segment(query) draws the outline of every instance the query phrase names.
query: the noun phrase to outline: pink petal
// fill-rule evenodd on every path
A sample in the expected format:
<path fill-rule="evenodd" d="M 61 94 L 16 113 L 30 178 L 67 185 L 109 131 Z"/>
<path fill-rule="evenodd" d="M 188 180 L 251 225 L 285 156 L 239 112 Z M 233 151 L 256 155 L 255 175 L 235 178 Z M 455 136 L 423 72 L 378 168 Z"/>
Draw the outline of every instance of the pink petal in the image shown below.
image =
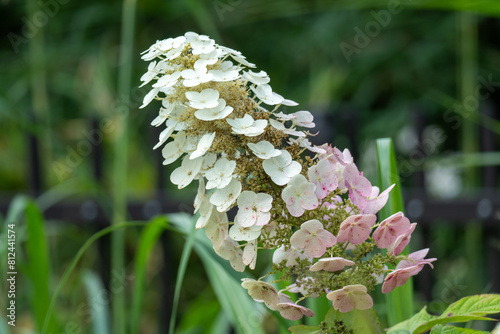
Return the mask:
<path fill-rule="evenodd" d="M 340 230 L 337 236 L 337 242 L 343 242 L 348 241 L 353 244 L 360 244 L 366 240 L 369 236 L 371 231 L 371 227 L 376 222 L 376 215 L 356 215 L 348 217 L 340 226 Z"/>
<path fill-rule="evenodd" d="M 334 245 L 335 244 L 337 240 L 335 236 L 331 233 L 329 231 L 323 230 L 316 234 L 317 238 L 323 241 L 326 247 L 330 247 Z"/>
<path fill-rule="evenodd" d="M 412 223 L 410 226 L 410 230 L 406 233 L 404 235 L 398 236 L 396 240 L 393 243 L 388 249 L 388 253 L 392 254 L 393 255 L 399 255 L 404 249 L 408 244 L 411 238 L 411 234 L 412 234 L 417 224 L 418 223 Z"/>
<path fill-rule="evenodd" d="M 290 239 L 290 244 L 296 248 L 302 249 L 307 246 L 306 245 L 311 237 L 310 233 L 307 231 L 302 229 L 295 232 Z"/>

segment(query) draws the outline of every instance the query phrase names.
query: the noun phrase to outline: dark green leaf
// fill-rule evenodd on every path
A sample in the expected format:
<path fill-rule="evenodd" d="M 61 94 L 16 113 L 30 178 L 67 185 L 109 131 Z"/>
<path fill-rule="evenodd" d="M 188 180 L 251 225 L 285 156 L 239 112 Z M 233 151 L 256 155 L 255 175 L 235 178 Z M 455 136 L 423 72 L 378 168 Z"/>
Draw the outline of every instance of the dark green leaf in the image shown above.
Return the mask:
<path fill-rule="evenodd" d="M 373 309 L 365 310 L 361 311 L 356 309 L 349 312 L 344 313 L 334 310 L 332 307 L 325 317 L 325 321 L 328 327 L 332 327 L 335 328 L 339 326 L 337 322 L 341 321 L 347 329 L 351 330 L 355 333 L 364 333 L 369 334 L 382 333 L 380 327 L 380 323 L 378 317 L 376 313 Z"/>
<path fill-rule="evenodd" d="M 37 327 L 40 330 L 43 326 L 49 307 L 50 302 L 49 281 L 50 274 L 48 248 L 47 249 L 43 218 L 37 207 L 31 202 L 26 205 L 25 213 L 28 233 L 27 246 L 27 253 L 28 261 L 26 270 L 33 289 L 31 296 L 31 301 Z M 48 325 L 52 332 L 58 327 L 55 321 L 55 317 L 51 316 Z"/>

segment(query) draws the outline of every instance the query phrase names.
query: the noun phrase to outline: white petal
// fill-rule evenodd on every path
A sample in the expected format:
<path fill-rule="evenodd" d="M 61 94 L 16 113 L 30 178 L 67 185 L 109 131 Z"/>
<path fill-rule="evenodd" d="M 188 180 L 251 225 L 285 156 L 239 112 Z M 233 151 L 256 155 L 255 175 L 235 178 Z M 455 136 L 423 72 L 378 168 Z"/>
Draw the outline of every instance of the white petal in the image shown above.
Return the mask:
<path fill-rule="evenodd" d="M 211 146 L 216 135 L 216 131 L 212 133 L 208 133 L 203 135 L 200 140 L 197 146 L 197 149 L 190 155 L 190 159 L 195 159 L 203 155 L 208 151 Z"/>
<path fill-rule="evenodd" d="M 241 182 L 233 178 L 229 184 L 225 187 L 221 189 L 217 189 L 211 196 L 210 201 L 213 205 L 217 206 L 217 210 L 220 212 L 224 212 L 228 210 L 232 204 L 236 201 L 241 191 L 242 185 L 241 187 Z"/>
<path fill-rule="evenodd" d="M 247 143 L 248 146 L 256 156 L 262 159 L 268 159 L 281 155 L 281 151 L 274 148 L 274 147 L 270 142 L 266 141 L 260 141 L 260 142 L 256 144 L 252 143 Z"/>
<path fill-rule="evenodd" d="M 156 97 L 159 90 L 158 88 L 154 88 L 149 92 L 147 93 L 143 100 L 143 103 L 141 107 L 140 105 L 140 109 L 141 109 L 145 107 Z"/>

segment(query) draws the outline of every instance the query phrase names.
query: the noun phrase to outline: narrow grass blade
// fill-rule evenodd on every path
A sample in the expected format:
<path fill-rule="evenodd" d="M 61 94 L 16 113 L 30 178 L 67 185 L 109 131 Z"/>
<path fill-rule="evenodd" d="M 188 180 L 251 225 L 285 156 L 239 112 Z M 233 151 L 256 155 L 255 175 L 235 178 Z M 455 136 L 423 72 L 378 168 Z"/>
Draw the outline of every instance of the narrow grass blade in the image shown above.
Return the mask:
<path fill-rule="evenodd" d="M 195 235 L 195 225 L 193 222 L 186 241 L 184 245 L 177 273 L 172 310 L 169 327 L 169 333 L 174 334 L 178 307 L 180 294 L 182 287 L 183 281 L 187 267 L 188 262 L 193 246 Z"/>
<path fill-rule="evenodd" d="M 32 288 L 31 301 L 37 328 L 42 328 L 50 304 L 49 281 L 50 273 L 48 249 L 47 248 L 42 215 L 36 206 L 31 202 L 27 204 L 25 211 L 28 234 L 28 238 L 26 243 L 27 247 L 27 252 L 28 262 L 26 268 L 27 272 Z M 48 318 L 48 327 L 52 333 L 56 331 L 57 325 L 53 316 Z"/>
<path fill-rule="evenodd" d="M 404 211 L 404 205 L 399 178 L 395 154 L 391 138 L 383 138 L 377 140 L 376 145 L 377 149 L 379 180 L 379 184 L 381 191 L 386 189 L 393 184 L 397 184 L 390 193 L 389 199 L 386 205 L 379 213 L 379 218 L 382 220 L 399 211 Z M 395 289 L 390 293 L 385 295 L 387 308 L 388 322 L 389 326 L 393 326 L 400 322 L 410 318 L 413 314 L 413 282 L 411 278 L 404 286 Z M 404 249 L 403 254 L 408 254 L 408 249 Z"/>
<path fill-rule="evenodd" d="M 62 289 L 68 280 L 70 276 L 75 268 L 78 262 L 85 253 L 90 246 L 97 240 L 102 237 L 116 230 L 128 227 L 144 226 L 147 223 L 139 222 L 132 222 L 130 223 L 126 223 L 116 224 L 100 231 L 91 236 L 83 245 L 75 256 L 72 260 L 67 268 L 64 272 L 52 296 L 45 318 L 44 324 L 41 333 L 46 334 L 48 330 L 49 320 L 54 310 L 55 303 Z"/>
<path fill-rule="evenodd" d="M 134 276 L 135 277 L 131 312 L 130 316 L 131 320 L 131 333 L 139 333 L 140 321 L 145 285 L 145 273 L 151 250 L 167 226 L 167 221 L 165 217 L 160 217 L 152 220 L 145 228 L 142 232 L 135 257 Z"/>
<path fill-rule="evenodd" d="M 104 286 L 99 276 L 93 271 L 85 270 L 82 275 L 82 281 L 87 291 L 88 299 L 88 304 L 91 311 L 92 333 L 105 334 L 110 333 L 110 329 L 111 327 L 109 321 L 110 318 L 108 304 L 103 302 L 99 297 L 103 291 L 106 291 Z"/>

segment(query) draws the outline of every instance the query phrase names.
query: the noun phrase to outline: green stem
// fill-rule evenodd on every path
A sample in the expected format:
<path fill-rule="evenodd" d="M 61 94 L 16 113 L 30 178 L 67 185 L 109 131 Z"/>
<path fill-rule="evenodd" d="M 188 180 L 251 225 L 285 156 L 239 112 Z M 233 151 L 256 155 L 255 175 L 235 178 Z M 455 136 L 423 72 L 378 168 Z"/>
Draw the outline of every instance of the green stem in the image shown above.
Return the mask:
<path fill-rule="evenodd" d="M 126 211 L 127 199 L 126 195 L 127 173 L 128 129 L 128 118 L 131 86 L 132 66 L 136 0 L 124 0 L 122 8 L 121 40 L 120 61 L 121 66 L 118 73 L 118 88 L 117 90 L 119 99 L 126 98 L 126 104 L 121 110 L 122 115 L 116 115 L 117 128 L 119 132 L 114 143 L 113 190 L 113 215 L 112 224 L 116 225 L 126 220 Z M 111 241 L 112 249 L 111 251 L 112 271 L 122 271 L 125 267 L 125 235 L 123 230 L 119 230 L 112 234 Z M 113 332 L 119 334 L 126 333 L 125 300 L 125 291 L 114 293 L 112 303 L 113 325 Z"/>
<path fill-rule="evenodd" d="M 466 155 L 475 154 L 479 151 L 478 140 L 478 123 L 482 123 L 480 117 L 479 108 L 479 98 L 474 90 L 478 84 L 476 79 L 477 71 L 478 36 L 477 27 L 477 18 L 475 14 L 463 12 L 459 14 L 459 38 L 460 76 L 459 99 L 464 109 L 462 131 L 462 152 Z M 482 230 L 474 222 L 470 222 L 466 227 L 466 246 L 468 262 L 471 266 L 468 271 L 467 279 L 469 287 L 477 285 L 478 277 L 482 267 L 479 254 L 480 250 L 476 245 L 480 244 Z M 475 188 L 478 184 L 478 177 L 477 168 L 467 166 L 464 170 L 464 183 L 467 188 Z M 476 118 L 480 122 L 473 122 Z"/>

